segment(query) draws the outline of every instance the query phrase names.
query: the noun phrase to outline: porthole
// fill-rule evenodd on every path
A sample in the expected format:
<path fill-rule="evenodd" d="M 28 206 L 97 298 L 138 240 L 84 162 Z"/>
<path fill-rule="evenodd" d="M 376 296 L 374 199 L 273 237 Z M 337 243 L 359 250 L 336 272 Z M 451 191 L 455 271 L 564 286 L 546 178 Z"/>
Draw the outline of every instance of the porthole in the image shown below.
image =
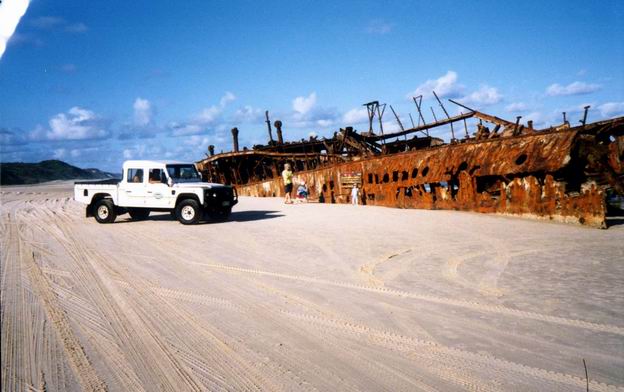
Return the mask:
<path fill-rule="evenodd" d="M 520 154 L 515 161 L 516 164 L 518 165 L 522 165 L 527 159 L 527 154 Z"/>

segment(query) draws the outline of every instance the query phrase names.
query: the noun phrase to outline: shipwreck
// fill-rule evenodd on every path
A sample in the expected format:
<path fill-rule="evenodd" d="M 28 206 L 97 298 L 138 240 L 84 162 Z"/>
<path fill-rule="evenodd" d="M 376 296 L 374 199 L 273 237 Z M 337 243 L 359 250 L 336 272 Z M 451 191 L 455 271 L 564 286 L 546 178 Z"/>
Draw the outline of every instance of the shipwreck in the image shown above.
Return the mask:
<path fill-rule="evenodd" d="M 621 201 L 624 196 L 624 117 L 587 123 L 588 106 L 579 122 L 573 126 L 563 112 L 562 124 L 543 129 L 534 129 L 532 122 L 522 123 L 520 115 L 513 122 L 487 114 L 450 100 L 461 108 L 460 114 L 450 116 L 442 101 L 433 93 L 445 116 L 437 116 L 432 108 L 433 121 L 426 122 L 423 113 L 422 96 L 413 98 L 417 111 L 417 125 L 410 114 L 411 127 L 405 128 L 396 112 L 390 107 L 399 128 L 397 132 L 384 133 L 382 120 L 386 105 L 376 101 L 365 104 L 368 114 L 369 129 L 361 133 L 350 127 L 340 129 L 330 138 L 313 137 L 295 142 L 284 142 L 281 120 L 273 122 L 277 136 L 275 140 L 267 111 L 266 118 L 269 140 L 267 144 L 239 150 L 237 128 L 232 129 L 233 151 L 215 155 L 212 145 L 205 158 L 195 163 L 206 180 L 236 185 L 239 195 L 263 197 L 284 195 L 281 172 L 288 161 L 295 171 L 295 182 L 305 181 L 313 198 L 323 203 L 348 203 L 353 185 L 360 184 L 363 204 L 400 208 L 460 210 L 513 215 L 579 224 L 606 229 L 609 215 L 622 213 Z M 450 132 L 450 143 L 433 136 L 434 132 L 443 129 Z M 467 123 L 468 119 L 477 124 L 470 133 Z"/>

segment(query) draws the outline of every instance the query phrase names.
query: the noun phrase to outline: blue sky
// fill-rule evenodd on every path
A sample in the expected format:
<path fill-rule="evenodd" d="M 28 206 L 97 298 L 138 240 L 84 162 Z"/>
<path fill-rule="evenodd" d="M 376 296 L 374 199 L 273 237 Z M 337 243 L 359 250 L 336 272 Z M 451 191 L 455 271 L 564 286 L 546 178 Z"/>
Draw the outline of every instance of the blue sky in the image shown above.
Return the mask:
<path fill-rule="evenodd" d="M 344 125 L 367 131 L 364 103 L 375 99 L 392 105 L 406 124 L 410 124 L 408 112 L 416 119 L 411 95 L 424 92 L 427 122 L 431 120 L 429 106 L 434 106 L 438 118 L 444 114 L 430 97 L 430 90 L 512 121 L 517 114 L 541 127 L 561 123 L 561 111 L 567 111 L 572 121 L 579 121 L 582 106 L 590 104 L 589 121 L 624 115 L 624 1 L 533 1 L 513 2 L 491 1 L 467 2 L 446 1 L 334 2 L 293 1 L 273 2 L 243 1 L 220 2 L 202 1 L 163 2 L 155 1 L 116 1 L 100 2 L 35 0 L 30 3 L 0 59 L 0 136 L 2 161 L 35 161 L 56 158 L 81 166 L 117 171 L 124 158 L 199 160 L 213 143 L 218 151 L 231 149 L 231 127 L 239 127 L 241 146 L 265 143 L 268 138 L 263 116 L 265 109 L 283 122 L 286 140 L 300 139 L 310 135 L 329 136 Z M 398 128 L 389 110 L 384 117 L 386 131 Z M 1 10 L 17 0 L 3 0 Z M 454 114 L 457 110 L 450 102 L 446 107 Z M 445 130 L 438 136 L 449 137 Z"/>

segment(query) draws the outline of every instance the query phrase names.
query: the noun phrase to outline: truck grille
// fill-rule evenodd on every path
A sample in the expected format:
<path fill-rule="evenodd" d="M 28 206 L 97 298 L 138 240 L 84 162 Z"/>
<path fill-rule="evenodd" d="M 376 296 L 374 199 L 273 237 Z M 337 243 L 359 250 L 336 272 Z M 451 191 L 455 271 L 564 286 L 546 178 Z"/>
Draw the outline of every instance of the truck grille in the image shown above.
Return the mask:
<path fill-rule="evenodd" d="M 230 202 L 234 200 L 234 193 L 232 187 L 221 187 L 217 188 L 205 189 L 205 201 L 208 205 L 214 202 L 230 201 Z"/>

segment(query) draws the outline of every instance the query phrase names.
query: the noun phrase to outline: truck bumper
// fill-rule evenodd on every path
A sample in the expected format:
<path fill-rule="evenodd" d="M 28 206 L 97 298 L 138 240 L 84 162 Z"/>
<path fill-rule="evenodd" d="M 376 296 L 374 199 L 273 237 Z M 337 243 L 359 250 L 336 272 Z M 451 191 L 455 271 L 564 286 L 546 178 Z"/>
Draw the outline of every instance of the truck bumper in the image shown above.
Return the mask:
<path fill-rule="evenodd" d="M 213 212 L 229 210 L 238 203 L 238 196 L 236 188 L 233 187 L 229 188 L 217 188 L 208 190 L 204 195 L 204 204 L 203 206 L 206 211 Z"/>

